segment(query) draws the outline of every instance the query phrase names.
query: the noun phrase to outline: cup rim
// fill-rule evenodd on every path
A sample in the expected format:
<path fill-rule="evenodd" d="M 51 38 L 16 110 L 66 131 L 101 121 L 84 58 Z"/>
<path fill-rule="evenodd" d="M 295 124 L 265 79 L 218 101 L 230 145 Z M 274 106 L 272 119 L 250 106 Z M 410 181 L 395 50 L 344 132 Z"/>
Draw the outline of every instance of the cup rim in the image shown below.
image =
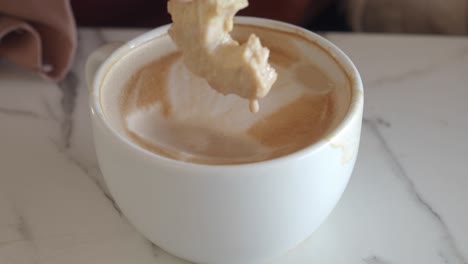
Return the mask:
<path fill-rule="evenodd" d="M 101 106 L 100 94 L 102 89 L 102 84 L 108 72 L 119 59 L 124 56 L 134 48 L 147 42 L 155 38 L 165 35 L 171 24 L 164 25 L 144 33 L 128 41 L 110 55 L 102 64 L 99 68 L 93 80 L 90 95 L 90 108 L 91 114 L 96 116 L 98 120 L 109 133 L 131 150 L 142 154 L 149 159 L 165 163 L 170 166 L 183 167 L 187 169 L 196 168 L 221 168 L 225 169 L 232 168 L 245 168 L 263 166 L 269 166 L 284 162 L 289 162 L 297 159 L 301 160 L 315 153 L 327 145 L 332 144 L 332 140 L 350 126 L 354 118 L 358 117 L 362 109 L 364 99 L 363 96 L 363 85 L 359 72 L 351 60 L 344 52 L 331 42 L 323 37 L 315 33 L 304 28 L 283 22 L 264 18 L 240 16 L 235 16 L 235 24 L 249 25 L 278 30 L 287 33 L 293 33 L 313 42 L 326 53 L 329 57 L 335 61 L 347 77 L 350 84 L 351 94 L 351 102 L 345 115 L 338 125 L 319 140 L 299 150 L 282 156 L 267 160 L 246 163 L 234 164 L 209 164 L 197 163 L 179 160 L 174 159 L 160 155 L 145 149 L 124 136 L 111 126 L 106 118 Z"/>

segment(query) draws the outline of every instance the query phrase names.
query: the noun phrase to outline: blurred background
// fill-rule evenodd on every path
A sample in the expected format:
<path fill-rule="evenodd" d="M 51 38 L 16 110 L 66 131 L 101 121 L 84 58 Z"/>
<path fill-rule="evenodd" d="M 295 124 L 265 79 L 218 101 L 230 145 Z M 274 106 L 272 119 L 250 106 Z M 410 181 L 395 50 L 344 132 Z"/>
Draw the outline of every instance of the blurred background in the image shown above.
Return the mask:
<path fill-rule="evenodd" d="M 468 34 L 468 0 L 250 0 L 250 6 L 239 14 L 244 15 L 266 17 L 300 25 L 315 31 L 349 31 L 382 32 L 448 34 Z M 154 27 L 171 22 L 166 10 L 166 0 L 70 0 L 78 26 L 123 27 Z"/>
<path fill-rule="evenodd" d="M 54 80 L 60 80 L 64 78 L 71 67 L 78 43 L 77 38 L 77 27 L 124 28 L 153 28 L 171 22 L 166 6 L 168 0 L 0 0 L 0 62 L 5 59 Z M 468 31 L 468 0 L 250 0 L 250 6 L 239 13 L 242 15 L 264 17 L 295 24 L 317 32 L 330 31 L 353 32 L 375 32 L 384 33 L 466 35 Z"/>

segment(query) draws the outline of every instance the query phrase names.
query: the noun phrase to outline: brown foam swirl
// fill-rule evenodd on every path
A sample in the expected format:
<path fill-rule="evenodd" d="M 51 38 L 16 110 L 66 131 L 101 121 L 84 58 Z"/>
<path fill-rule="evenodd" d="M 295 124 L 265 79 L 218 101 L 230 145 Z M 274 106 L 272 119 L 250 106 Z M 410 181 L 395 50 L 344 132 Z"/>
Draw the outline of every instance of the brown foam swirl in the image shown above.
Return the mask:
<path fill-rule="evenodd" d="M 157 102 L 160 102 L 162 106 L 162 113 L 166 116 L 170 116 L 172 109 L 171 103 L 168 97 L 167 82 L 167 77 L 170 69 L 174 62 L 181 57 L 181 54 L 177 52 L 173 52 L 160 58 L 141 68 L 135 73 L 131 77 L 122 93 L 120 100 L 121 110 L 122 116 L 127 116 L 132 110 L 150 107 Z"/>
<path fill-rule="evenodd" d="M 333 100 L 329 94 L 319 95 L 314 95 L 306 94 L 288 104 L 257 122 L 248 130 L 248 134 L 263 144 L 275 149 L 278 149 L 288 145 L 288 151 L 295 151 L 320 139 L 327 130 L 332 119 L 329 117 L 333 115 Z"/>

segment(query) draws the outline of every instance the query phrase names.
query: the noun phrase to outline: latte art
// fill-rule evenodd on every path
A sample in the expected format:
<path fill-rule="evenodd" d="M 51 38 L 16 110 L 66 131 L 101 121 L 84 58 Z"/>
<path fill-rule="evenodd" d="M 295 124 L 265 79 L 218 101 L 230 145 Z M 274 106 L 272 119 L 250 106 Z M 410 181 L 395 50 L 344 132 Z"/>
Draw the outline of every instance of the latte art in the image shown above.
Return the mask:
<path fill-rule="evenodd" d="M 114 65 L 108 74 L 115 83 L 104 85 L 115 90 L 101 92 L 101 100 L 106 116 L 122 134 L 141 147 L 156 154 L 183 161 L 207 164 L 233 164 L 257 162 L 272 159 L 298 151 L 324 138 L 343 118 L 349 106 L 351 97 L 348 78 L 330 57 L 328 67 L 341 74 L 332 79 L 317 65 L 313 63 L 314 56 L 324 51 L 299 36 L 285 35 L 281 32 L 250 26 L 236 26 L 234 32 L 237 39 L 247 38 L 253 30 L 271 50 L 271 62 L 278 74 L 278 79 L 271 89 L 267 97 L 262 99 L 262 106 L 259 112 L 254 114 L 249 111 L 247 101 L 235 95 L 223 95 L 212 89 L 206 81 L 194 75 L 187 70 L 179 53 L 167 35 L 151 41 L 122 58 L 122 63 Z M 121 74 L 128 71 L 132 74 Z"/>

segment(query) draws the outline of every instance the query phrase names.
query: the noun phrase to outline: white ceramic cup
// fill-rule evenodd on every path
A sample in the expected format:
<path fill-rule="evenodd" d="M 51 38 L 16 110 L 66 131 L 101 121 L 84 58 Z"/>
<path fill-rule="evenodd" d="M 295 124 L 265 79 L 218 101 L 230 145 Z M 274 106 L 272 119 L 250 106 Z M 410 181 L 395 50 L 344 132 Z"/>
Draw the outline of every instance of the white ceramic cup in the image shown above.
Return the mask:
<path fill-rule="evenodd" d="M 266 19 L 239 17 L 235 23 L 259 26 L 301 35 L 320 46 L 328 56 L 332 56 L 349 77 L 352 97 L 351 104 L 342 122 L 331 133 L 315 144 L 292 154 L 272 160 L 248 164 L 234 165 L 207 165 L 188 163 L 170 159 L 147 151 L 120 134 L 105 118 L 100 103 L 100 89 L 107 72 L 117 60 L 150 39 L 166 34 L 168 26 L 160 27 L 126 43 L 116 50 L 114 45 L 104 47 L 90 56 L 86 70 L 90 84 L 90 105 L 96 151 L 105 181 L 114 199 L 130 222 L 147 238 L 168 252 L 185 259 L 199 263 L 260 263 L 283 254 L 308 238 L 328 216 L 337 203 L 347 184 L 355 163 L 360 137 L 363 106 L 363 87 L 358 71 L 348 57 L 329 41 L 309 31 L 292 25 Z"/>

